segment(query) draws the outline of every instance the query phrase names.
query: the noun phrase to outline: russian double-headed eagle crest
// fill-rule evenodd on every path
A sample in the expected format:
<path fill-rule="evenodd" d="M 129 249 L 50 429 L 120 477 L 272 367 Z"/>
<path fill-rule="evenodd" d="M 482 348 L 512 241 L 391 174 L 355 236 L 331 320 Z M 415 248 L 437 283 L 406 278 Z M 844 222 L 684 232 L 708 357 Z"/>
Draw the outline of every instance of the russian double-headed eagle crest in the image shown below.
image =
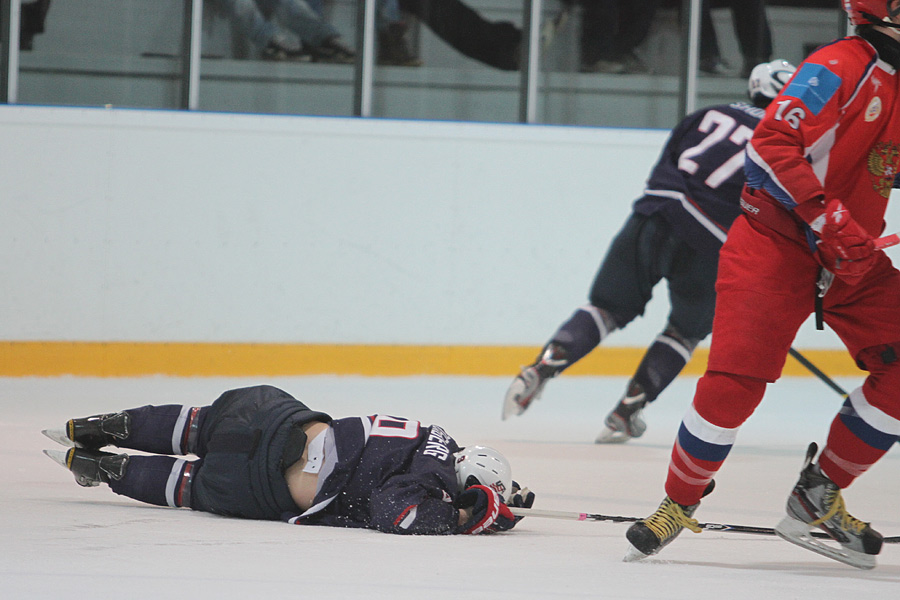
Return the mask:
<path fill-rule="evenodd" d="M 889 197 L 897 174 L 898 160 L 900 156 L 900 145 L 892 142 L 880 142 L 873 147 L 868 156 L 867 164 L 874 189 L 885 198 Z"/>

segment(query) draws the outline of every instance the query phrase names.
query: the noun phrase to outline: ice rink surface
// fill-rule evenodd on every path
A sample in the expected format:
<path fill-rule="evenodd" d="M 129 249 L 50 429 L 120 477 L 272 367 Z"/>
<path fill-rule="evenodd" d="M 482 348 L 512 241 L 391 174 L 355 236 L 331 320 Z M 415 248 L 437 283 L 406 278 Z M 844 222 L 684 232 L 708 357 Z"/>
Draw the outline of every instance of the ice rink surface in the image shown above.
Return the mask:
<path fill-rule="evenodd" d="M 403 537 L 375 532 L 230 519 L 195 512 L 147 506 L 113 494 L 107 487 L 80 489 L 71 475 L 40 453 L 54 444 L 39 433 L 42 428 L 61 426 L 67 418 L 151 404 L 209 404 L 226 389 L 262 383 L 277 385 L 314 407 L 336 417 L 380 413 L 440 424 L 463 445 L 478 443 L 497 447 L 511 460 L 515 478 L 537 492 L 536 508 L 643 517 L 651 513 L 662 499 L 668 456 L 678 423 L 690 401 L 697 378 L 680 379 L 645 413 L 649 430 L 643 438 L 618 446 L 597 446 L 592 441 L 624 387 L 625 378 L 561 377 L 549 383 L 543 398 L 521 417 L 500 421 L 501 399 L 511 378 L 395 378 L 311 377 L 259 379 L 91 378 L 0 379 L 0 465 L 0 599 L 285 598 L 496 599 L 795 599 L 838 600 L 896 596 L 900 579 L 900 544 L 886 544 L 873 571 L 859 571 L 769 536 L 708 532 L 683 534 L 657 557 L 637 563 L 623 563 L 626 524 L 527 518 L 512 532 L 490 536 Z M 785 499 L 795 482 L 809 441 L 824 442 L 830 420 L 842 402 L 840 397 L 814 378 L 786 378 L 771 387 L 762 405 L 742 429 L 736 446 L 717 479 L 718 487 L 694 515 L 701 521 L 773 527 L 781 518 Z M 889 536 L 900 535 L 900 458 L 894 450 L 844 493 L 850 512 Z M 849 390 L 860 382 L 839 380 Z"/>

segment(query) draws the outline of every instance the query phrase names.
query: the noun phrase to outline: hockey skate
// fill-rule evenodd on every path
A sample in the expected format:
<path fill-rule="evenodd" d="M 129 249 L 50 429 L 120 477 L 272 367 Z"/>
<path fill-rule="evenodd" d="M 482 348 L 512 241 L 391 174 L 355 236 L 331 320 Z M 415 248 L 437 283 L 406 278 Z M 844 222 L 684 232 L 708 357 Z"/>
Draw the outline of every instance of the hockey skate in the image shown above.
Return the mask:
<path fill-rule="evenodd" d="M 63 446 L 80 448 L 97 449 L 111 445 L 115 445 L 117 441 L 125 439 L 130 434 L 130 416 L 124 412 L 98 415 L 82 418 L 70 419 L 63 428 L 42 430 L 43 434 Z"/>
<path fill-rule="evenodd" d="M 45 454 L 59 464 L 73 473 L 78 484 L 84 487 L 96 486 L 102 483 L 108 483 L 112 480 L 120 480 L 124 475 L 130 458 L 126 453 L 118 455 L 97 450 L 81 449 L 72 447 L 65 451 L 57 450 L 43 450 Z"/>
<path fill-rule="evenodd" d="M 839 487 L 826 476 L 812 460 L 819 448 L 813 442 L 809 447 L 805 463 L 797 483 L 788 499 L 786 509 L 787 515 L 775 528 L 775 533 L 787 541 L 832 559 L 860 569 L 873 569 L 876 565 L 876 556 L 881 550 L 884 537 L 867 523 L 854 518 L 847 512 Z M 840 545 L 826 544 L 811 535 L 812 527 L 820 527 Z"/>
<path fill-rule="evenodd" d="M 537 362 L 521 370 L 506 392 L 502 414 L 503 421 L 514 415 L 521 415 L 535 400 L 539 399 L 547 380 L 557 375 L 567 364 L 565 349 L 555 343 L 550 343 Z"/>
<path fill-rule="evenodd" d="M 595 443 L 602 444 L 624 443 L 630 439 L 640 437 L 646 430 L 646 424 L 642 417 L 642 411 L 646 404 L 646 395 L 640 385 L 636 383 L 631 383 L 626 394 L 614 409 L 605 419 L 604 428 L 596 437 Z"/>
<path fill-rule="evenodd" d="M 698 502 L 690 506 L 680 505 L 667 496 L 655 512 L 647 518 L 636 522 L 630 526 L 626 533 L 626 537 L 631 545 L 624 558 L 624 562 L 631 562 L 643 559 L 656 554 L 664 547 L 672 541 L 686 528 L 697 534 L 702 531 L 697 520 L 692 517 L 700 503 Z M 712 492 L 715 486 L 715 482 L 711 481 L 703 493 L 704 497 Z"/>

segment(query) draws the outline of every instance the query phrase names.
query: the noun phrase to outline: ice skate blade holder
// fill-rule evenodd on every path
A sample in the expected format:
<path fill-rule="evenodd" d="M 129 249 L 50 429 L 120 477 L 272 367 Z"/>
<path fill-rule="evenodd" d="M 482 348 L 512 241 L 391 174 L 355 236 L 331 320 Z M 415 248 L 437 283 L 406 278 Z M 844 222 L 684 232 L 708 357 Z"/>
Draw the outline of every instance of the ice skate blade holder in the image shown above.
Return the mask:
<path fill-rule="evenodd" d="M 789 542 L 831 559 L 844 563 L 856 568 L 868 570 L 874 568 L 876 564 L 876 556 L 841 547 L 836 541 L 832 544 L 828 544 L 811 535 L 812 528 L 808 523 L 786 516 L 774 529 L 776 535 Z"/>

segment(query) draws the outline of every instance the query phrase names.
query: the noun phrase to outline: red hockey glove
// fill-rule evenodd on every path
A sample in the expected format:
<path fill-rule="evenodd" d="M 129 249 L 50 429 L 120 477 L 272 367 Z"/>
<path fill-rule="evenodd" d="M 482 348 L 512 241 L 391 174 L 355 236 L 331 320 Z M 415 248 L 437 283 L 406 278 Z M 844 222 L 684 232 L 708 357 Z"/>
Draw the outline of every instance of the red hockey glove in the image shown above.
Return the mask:
<path fill-rule="evenodd" d="M 818 260 L 824 267 L 848 283 L 855 284 L 874 266 L 877 257 L 872 236 L 857 223 L 840 200 L 832 199 L 825 204 L 817 201 L 807 202 L 796 206 L 795 211 L 811 228 L 818 235 L 817 250 Z"/>
<path fill-rule="evenodd" d="M 489 487 L 479 485 L 475 485 L 466 489 L 459 497 L 456 503 L 456 507 L 462 509 L 470 509 L 472 516 L 467 522 L 458 527 L 457 533 L 470 534 L 489 533 L 511 529 L 515 525 L 516 520 L 499 494 Z"/>

